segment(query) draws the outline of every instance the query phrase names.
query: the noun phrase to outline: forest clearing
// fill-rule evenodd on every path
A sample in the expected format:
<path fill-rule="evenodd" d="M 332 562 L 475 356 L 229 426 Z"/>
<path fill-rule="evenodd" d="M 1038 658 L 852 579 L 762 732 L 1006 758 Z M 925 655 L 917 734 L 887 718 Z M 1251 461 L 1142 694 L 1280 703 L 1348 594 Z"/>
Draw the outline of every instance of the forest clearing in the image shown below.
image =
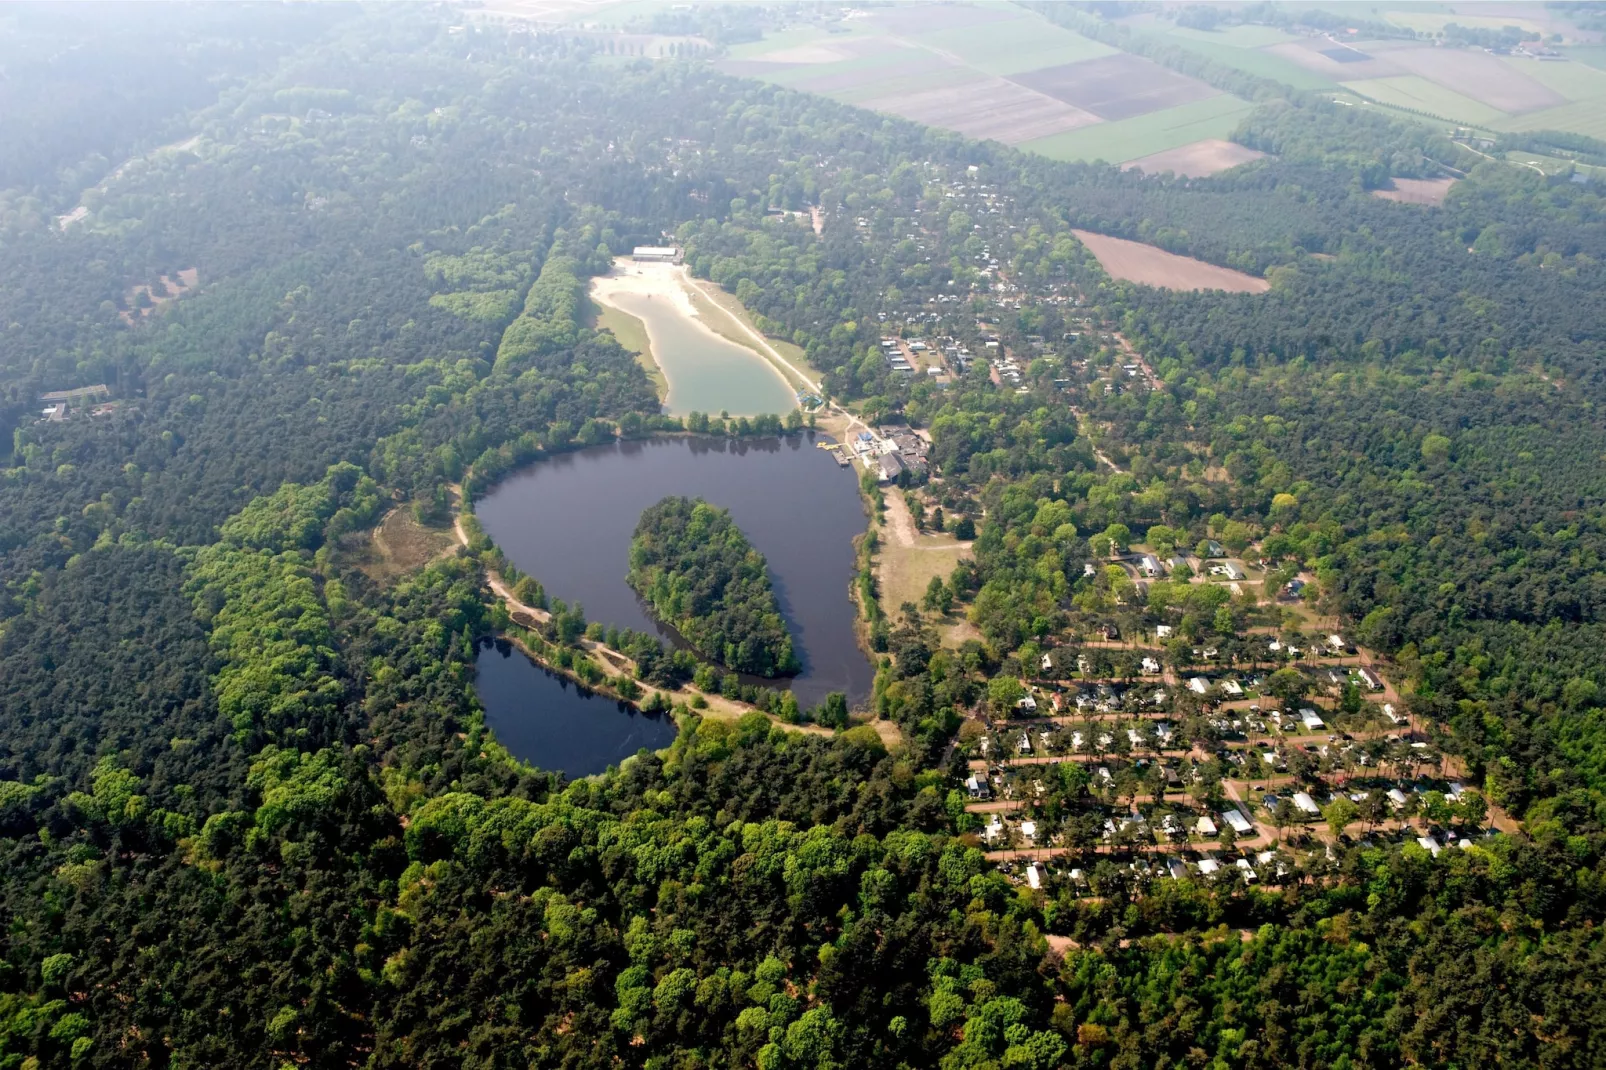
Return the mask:
<path fill-rule="evenodd" d="M 1194 143 L 1163 151 L 1126 162 L 1122 167 L 1142 171 L 1148 174 L 1158 174 L 1168 171 L 1187 177 L 1207 177 L 1265 157 L 1265 153 L 1222 139 L 1206 139 Z"/>
<path fill-rule="evenodd" d="M 1071 232 L 1094 254 L 1102 267 L 1114 278 L 1170 290 L 1222 290 L 1234 293 L 1265 293 L 1270 284 L 1265 280 L 1228 268 L 1172 253 L 1148 244 L 1077 229 Z"/>

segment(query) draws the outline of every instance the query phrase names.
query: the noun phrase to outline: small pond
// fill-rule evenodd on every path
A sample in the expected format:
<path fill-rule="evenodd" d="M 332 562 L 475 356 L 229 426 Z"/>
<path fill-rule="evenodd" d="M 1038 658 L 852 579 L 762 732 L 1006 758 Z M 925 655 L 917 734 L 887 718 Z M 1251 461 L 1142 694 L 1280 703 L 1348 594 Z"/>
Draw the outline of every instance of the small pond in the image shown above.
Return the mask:
<path fill-rule="evenodd" d="M 677 731 L 673 722 L 666 714 L 644 714 L 629 705 L 589 691 L 569 679 L 547 671 L 505 640 L 481 642 L 476 658 L 476 687 L 489 724 L 499 741 L 508 751 L 542 769 L 561 772 L 572 779 L 599 773 L 644 749 L 655 751 L 671 745 Z"/>
<path fill-rule="evenodd" d="M 781 439 L 741 440 L 684 436 L 612 444 L 560 455 L 507 478 L 475 507 L 486 532 L 520 569 L 540 580 L 551 597 L 582 604 L 588 619 L 677 639 L 673 630 L 654 622 L 626 580 L 629 543 L 642 511 L 668 494 L 699 497 L 726 509 L 767 561 L 778 600 L 804 669 L 789 682 L 801 706 L 817 705 L 829 691 L 843 691 L 854 704 L 867 700 L 874 673 L 854 634 L 856 610 L 849 594 L 855 571 L 854 539 L 868 526 L 853 469 L 843 470 L 808 434 Z"/>

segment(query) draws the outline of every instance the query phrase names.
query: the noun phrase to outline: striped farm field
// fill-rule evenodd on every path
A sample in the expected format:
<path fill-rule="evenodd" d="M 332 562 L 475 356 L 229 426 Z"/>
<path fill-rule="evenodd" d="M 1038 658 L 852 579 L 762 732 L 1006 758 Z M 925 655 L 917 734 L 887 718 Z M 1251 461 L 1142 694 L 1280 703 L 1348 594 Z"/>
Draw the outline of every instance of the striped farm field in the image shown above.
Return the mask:
<path fill-rule="evenodd" d="M 1457 93 L 1417 75 L 1396 76 L 1341 83 L 1346 88 L 1387 105 L 1426 112 L 1447 119 L 1475 125 L 1485 125 L 1506 117 L 1504 112 Z"/>
<path fill-rule="evenodd" d="M 1509 118 L 1490 124 L 1496 131 L 1519 132 L 1541 130 L 1557 130 L 1606 139 L 1606 102 L 1599 100 L 1585 100 L 1571 103 L 1554 108 Z"/>
<path fill-rule="evenodd" d="M 1020 147 L 1054 159 L 1119 162 L 1133 160 L 1207 139 L 1228 137 L 1252 108 L 1252 104 L 1227 94 L 1221 94 L 1210 98 L 1119 121 L 1091 126 L 1025 143 Z"/>

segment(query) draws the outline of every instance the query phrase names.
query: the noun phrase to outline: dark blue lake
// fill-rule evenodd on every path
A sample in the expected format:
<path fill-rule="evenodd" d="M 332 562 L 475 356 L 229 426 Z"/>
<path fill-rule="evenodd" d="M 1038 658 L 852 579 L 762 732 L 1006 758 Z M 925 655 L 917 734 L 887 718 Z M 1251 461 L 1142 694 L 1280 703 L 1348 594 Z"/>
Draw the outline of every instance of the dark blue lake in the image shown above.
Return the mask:
<path fill-rule="evenodd" d="M 475 507 L 487 533 L 519 568 L 541 582 L 550 596 L 582 604 L 588 619 L 676 638 L 672 630 L 656 623 L 626 581 L 629 543 L 642 511 L 669 494 L 699 497 L 725 509 L 767 560 L 777 599 L 803 667 L 798 676 L 774 682 L 791 688 L 802 706 L 816 705 L 831 691 L 844 692 L 852 705 L 867 701 L 873 680 L 872 666 L 857 642 L 851 588 L 855 571 L 854 539 L 868 526 L 853 469 L 844 470 L 806 434 L 779 439 L 743 440 L 683 436 L 617 443 L 568 453 L 537 463 L 503 481 Z"/>
<path fill-rule="evenodd" d="M 627 704 L 586 690 L 570 680 L 547 671 L 506 641 L 483 641 L 476 656 L 476 687 L 494 736 L 508 751 L 542 769 L 561 772 L 572 778 L 597 774 L 642 750 L 659 750 L 671 744 L 677 731 L 669 716 L 644 714 Z"/>

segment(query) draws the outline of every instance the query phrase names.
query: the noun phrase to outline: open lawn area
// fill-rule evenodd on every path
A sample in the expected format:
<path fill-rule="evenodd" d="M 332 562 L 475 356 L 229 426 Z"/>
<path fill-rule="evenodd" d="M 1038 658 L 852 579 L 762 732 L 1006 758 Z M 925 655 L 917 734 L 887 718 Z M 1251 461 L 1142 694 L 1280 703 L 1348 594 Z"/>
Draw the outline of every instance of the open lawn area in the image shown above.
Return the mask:
<path fill-rule="evenodd" d="M 933 577 L 947 579 L 959 562 L 971 555 L 970 544 L 957 542 L 950 536 L 915 533 L 912 518 L 900 491 L 890 490 L 885 493 L 886 518 L 880 529 L 875 568 L 880 603 L 889 616 L 900 618 L 899 607 L 908 602 L 918 605 Z"/>
<path fill-rule="evenodd" d="M 1060 160 L 1103 160 L 1111 162 L 1124 162 L 1210 138 L 1227 139 L 1253 105 L 1230 95 L 1222 94 L 1207 99 L 1120 121 L 1096 125 L 1025 143 L 1020 147 Z"/>

